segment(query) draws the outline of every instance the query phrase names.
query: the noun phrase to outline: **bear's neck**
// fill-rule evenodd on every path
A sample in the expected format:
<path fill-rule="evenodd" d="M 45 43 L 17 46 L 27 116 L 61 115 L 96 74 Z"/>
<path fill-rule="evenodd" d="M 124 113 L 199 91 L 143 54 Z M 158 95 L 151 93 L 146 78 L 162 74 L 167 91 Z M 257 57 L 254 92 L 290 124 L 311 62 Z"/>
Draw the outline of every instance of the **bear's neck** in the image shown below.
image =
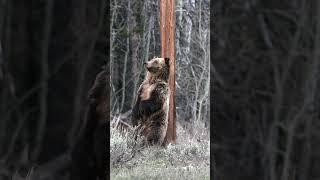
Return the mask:
<path fill-rule="evenodd" d="M 153 84 L 157 82 L 162 81 L 167 83 L 168 81 L 168 76 L 167 74 L 169 73 L 165 74 L 153 74 L 149 72 L 148 71 L 145 79 L 145 81 L 151 84 Z"/>

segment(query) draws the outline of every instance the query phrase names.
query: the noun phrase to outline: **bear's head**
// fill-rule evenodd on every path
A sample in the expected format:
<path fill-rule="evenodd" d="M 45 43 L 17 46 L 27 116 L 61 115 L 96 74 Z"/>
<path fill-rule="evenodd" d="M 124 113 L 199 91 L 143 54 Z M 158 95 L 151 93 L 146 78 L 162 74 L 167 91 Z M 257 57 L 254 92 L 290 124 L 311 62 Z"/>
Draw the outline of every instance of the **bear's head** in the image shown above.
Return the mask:
<path fill-rule="evenodd" d="M 169 70 L 169 66 L 170 62 L 169 63 L 169 58 L 154 58 L 150 60 L 149 61 L 144 63 L 144 65 L 148 72 L 155 74 L 167 72 Z"/>

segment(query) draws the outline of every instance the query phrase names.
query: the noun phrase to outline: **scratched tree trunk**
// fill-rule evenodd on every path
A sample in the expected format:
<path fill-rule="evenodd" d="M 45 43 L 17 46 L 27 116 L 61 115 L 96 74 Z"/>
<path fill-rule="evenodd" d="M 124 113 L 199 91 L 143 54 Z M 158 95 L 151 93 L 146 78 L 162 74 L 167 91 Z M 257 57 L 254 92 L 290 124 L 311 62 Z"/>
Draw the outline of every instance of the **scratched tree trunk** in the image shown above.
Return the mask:
<path fill-rule="evenodd" d="M 169 78 L 170 96 L 169 107 L 168 126 L 165 140 L 167 144 L 171 142 L 174 143 L 176 139 L 176 125 L 175 120 L 176 116 L 175 99 L 175 53 L 174 42 L 175 36 L 174 38 L 175 32 L 175 0 L 160 0 L 160 22 L 161 44 L 161 57 L 170 57 L 170 73 Z"/>

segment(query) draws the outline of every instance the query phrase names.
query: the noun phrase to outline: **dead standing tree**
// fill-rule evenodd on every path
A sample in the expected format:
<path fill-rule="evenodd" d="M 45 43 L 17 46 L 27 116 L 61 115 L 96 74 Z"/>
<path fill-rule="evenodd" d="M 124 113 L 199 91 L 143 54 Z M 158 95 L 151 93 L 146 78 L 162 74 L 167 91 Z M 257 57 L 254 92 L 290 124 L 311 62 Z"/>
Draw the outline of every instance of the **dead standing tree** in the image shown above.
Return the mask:
<path fill-rule="evenodd" d="M 175 0 L 160 0 L 160 22 L 161 44 L 161 57 L 170 57 L 170 73 L 169 78 L 170 96 L 169 107 L 168 126 L 166 135 L 165 139 L 166 143 L 175 142 L 176 138 L 176 128 L 175 119 L 176 115 L 175 102 L 175 50 L 174 46 L 175 24 Z"/>

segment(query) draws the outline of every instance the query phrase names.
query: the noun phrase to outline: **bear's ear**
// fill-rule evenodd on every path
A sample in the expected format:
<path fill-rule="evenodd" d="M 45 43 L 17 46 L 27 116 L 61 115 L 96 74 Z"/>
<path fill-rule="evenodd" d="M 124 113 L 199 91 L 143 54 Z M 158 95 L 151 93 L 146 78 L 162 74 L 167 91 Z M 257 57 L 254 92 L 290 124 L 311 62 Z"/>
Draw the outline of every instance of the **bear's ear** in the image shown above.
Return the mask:
<path fill-rule="evenodd" d="M 168 65 L 169 67 L 170 62 L 170 58 L 166 57 L 165 60 L 166 65 Z"/>

